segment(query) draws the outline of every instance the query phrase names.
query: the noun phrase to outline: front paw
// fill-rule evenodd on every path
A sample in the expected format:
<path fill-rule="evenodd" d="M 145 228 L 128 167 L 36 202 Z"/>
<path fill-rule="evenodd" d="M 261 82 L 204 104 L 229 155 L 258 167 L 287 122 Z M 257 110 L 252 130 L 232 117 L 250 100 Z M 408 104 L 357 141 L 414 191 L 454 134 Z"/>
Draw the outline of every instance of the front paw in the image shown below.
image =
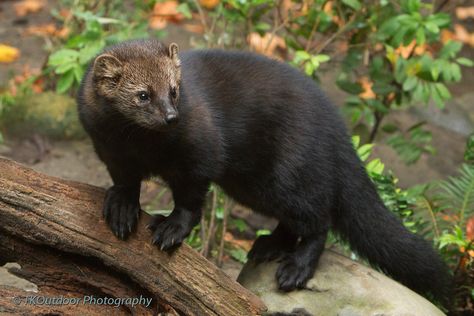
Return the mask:
<path fill-rule="evenodd" d="M 138 198 L 135 193 L 128 189 L 114 186 L 107 190 L 103 210 L 103 216 L 114 234 L 121 239 L 124 240 L 135 230 L 137 225 L 140 209 Z"/>
<path fill-rule="evenodd" d="M 153 233 L 152 242 L 156 245 L 163 251 L 169 251 L 174 249 L 182 243 L 192 230 L 193 226 L 192 224 L 181 218 L 172 215 L 166 217 L 159 215 L 155 217 L 148 227 Z"/>
<path fill-rule="evenodd" d="M 308 280 L 313 276 L 314 272 L 314 266 L 310 264 L 305 262 L 302 258 L 299 258 L 293 254 L 289 254 L 281 261 L 276 273 L 277 282 L 280 290 L 288 292 L 296 289 L 300 289 L 305 287 Z"/>

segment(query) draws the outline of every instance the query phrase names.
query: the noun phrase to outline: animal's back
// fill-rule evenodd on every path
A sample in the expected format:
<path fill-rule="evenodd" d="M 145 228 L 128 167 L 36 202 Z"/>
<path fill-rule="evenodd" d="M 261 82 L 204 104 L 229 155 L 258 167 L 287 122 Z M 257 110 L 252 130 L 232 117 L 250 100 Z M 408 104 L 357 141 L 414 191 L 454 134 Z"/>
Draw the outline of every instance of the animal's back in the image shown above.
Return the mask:
<path fill-rule="evenodd" d="M 323 191 L 327 198 L 332 196 L 334 189 L 333 177 L 329 173 L 333 172 L 336 164 L 335 153 L 338 143 L 346 142 L 344 124 L 336 113 L 336 109 L 330 104 L 314 82 L 292 67 L 256 54 L 239 52 L 227 52 L 215 50 L 185 52 L 182 57 L 183 80 L 187 102 L 204 102 L 211 110 L 213 123 L 217 125 L 220 132 L 224 150 L 224 167 L 219 179 L 215 179 L 225 190 L 240 202 L 266 213 L 278 206 L 282 211 L 295 206 L 309 196 L 309 190 L 315 199 L 320 198 Z M 307 208 L 313 207 L 310 201 L 305 201 Z M 327 190 L 320 190 L 322 182 Z"/>

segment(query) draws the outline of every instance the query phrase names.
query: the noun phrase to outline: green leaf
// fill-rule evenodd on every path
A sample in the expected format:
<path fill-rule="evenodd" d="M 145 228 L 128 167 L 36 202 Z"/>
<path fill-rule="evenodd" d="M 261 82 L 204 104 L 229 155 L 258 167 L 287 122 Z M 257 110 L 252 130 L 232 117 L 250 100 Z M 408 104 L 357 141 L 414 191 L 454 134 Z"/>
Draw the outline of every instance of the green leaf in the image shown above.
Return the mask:
<path fill-rule="evenodd" d="M 79 52 L 75 50 L 69 49 L 65 48 L 67 49 L 62 49 L 50 55 L 49 59 L 48 60 L 48 64 L 52 66 L 58 66 L 63 64 L 72 62 L 78 59 L 79 57 Z"/>
<path fill-rule="evenodd" d="M 379 29 L 378 32 L 383 38 L 385 38 L 393 36 L 398 29 L 400 24 L 396 18 L 391 18 L 382 24 Z"/>
<path fill-rule="evenodd" d="M 441 50 L 439 54 L 441 58 L 454 58 L 461 49 L 463 44 L 457 41 L 451 41 L 453 40 L 449 41 L 448 41 Z"/>
<path fill-rule="evenodd" d="M 359 135 L 355 135 L 353 136 L 352 137 L 352 142 L 355 149 L 357 149 L 359 147 L 360 141 L 360 137 Z"/>
<path fill-rule="evenodd" d="M 258 22 L 254 27 L 257 31 L 262 33 L 270 30 L 271 29 L 271 25 L 267 23 L 263 22 Z"/>
<path fill-rule="evenodd" d="M 455 63 L 451 63 L 450 67 L 451 73 L 451 74 L 453 81 L 458 82 L 460 81 L 462 76 L 461 69 L 459 65 Z"/>
<path fill-rule="evenodd" d="M 363 161 L 367 160 L 371 153 L 374 144 L 365 144 L 363 145 L 357 149 L 357 152 L 361 160 Z"/>
<path fill-rule="evenodd" d="M 239 232 L 244 232 L 248 227 L 245 221 L 241 219 L 233 219 L 232 222 L 232 224 L 236 227 Z"/>
<path fill-rule="evenodd" d="M 336 83 L 341 89 L 351 94 L 359 94 L 364 91 L 360 85 L 361 84 L 351 82 L 347 80 L 338 80 Z"/>
<path fill-rule="evenodd" d="M 184 2 L 177 7 L 177 11 L 183 14 L 187 19 L 191 19 L 192 17 L 191 9 L 189 7 L 188 3 Z"/>
<path fill-rule="evenodd" d="M 321 63 L 326 62 L 330 60 L 330 56 L 322 54 L 318 54 L 320 55 L 317 55 L 313 57 L 314 59 L 315 60 Z"/>
<path fill-rule="evenodd" d="M 443 208 L 457 211 L 460 219 L 460 223 L 463 223 L 463 220 L 473 215 L 474 211 L 474 165 L 463 164 L 459 171 L 459 175 L 455 177 L 449 177 L 448 180 L 442 181 L 439 185 L 438 197 L 440 200 Z"/>
<path fill-rule="evenodd" d="M 428 131 L 422 129 L 423 122 L 414 125 L 408 129 L 408 133 L 402 134 L 397 134 L 392 136 L 388 139 L 387 143 L 394 148 L 394 149 L 404 161 L 407 164 L 411 164 L 415 162 L 420 158 L 423 153 L 432 153 L 433 149 L 429 146 L 432 139 L 432 134 Z"/>
<path fill-rule="evenodd" d="M 403 90 L 405 91 L 409 91 L 413 90 L 416 86 L 418 82 L 417 78 L 415 76 L 411 76 L 407 78 L 403 84 Z"/>
<path fill-rule="evenodd" d="M 385 165 L 377 158 L 369 162 L 366 166 L 367 171 L 373 173 L 381 175 L 383 173 Z"/>
<path fill-rule="evenodd" d="M 460 64 L 464 66 L 470 67 L 474 66 L 474 61 L 470 59 L 462 57 L 458 58 L 455 60 Z"/>
<path fill-rule="evenodd" d="M 451 98 L 451 95 L 449 91 L 445 85 L 441 83 L 436 83 L 435 86 L 439 94 L 443 100 L 446 100 Z"/>
<path fill-rule="evenodd" d="M 65 64 L 61 64 L 54 70 L 56 74 L 63 74 L 74 68 L 77 65 L 74 63 L 63 63 Z"/>
<path fill-rule="evenodd" d="M 387 133 L 391 133 L 390 134 L 395 132 L 400 129 L 398 127 L 398 126 L 394 125 L 396 124 L 386 123 L 388 124 L 383 125 L 382 130 Z"/>
<path fill-rule="evenodd" d="M 69 71 L 59 78 L 58 83 L 57 81 L 57 86 L 56 88 L 58 93 L 65 93 L 72 85 L 74 81 L 74 73 L 73 71 Z"/>
<path fill-rule="evenodd" d="M 259 229 L 258 231 L 257 229 L 256 235 L 257 237 L 261 236 L 270 235 L 271 233 L 271 231 L 267 229 Z"/>
<path fill-rule="evenodd" d="M 425 43 L 426 39 L 425 33 L 423 28 L 418 28 L 416 32 L 416 39 L 417 45 L 423 45 Z"/>
<path fill-rule="evenodd" d="M 360 10 L 361 6 L 361 3 L 357 0 L 342 0 L 343 3 L 348 6 L 355 10 Z"/>
<path fill-rule="evenodd" d="M 426 29 L 432 33 L 436 33 L 435 34 L 439 33 L 440 29 L 439 29 L 438 25 L 437 25 L 434 23 L 430 22 L 426 22 L 425 25 Z"/>
<path fill-rule="evenodd" d="M 474 161 L 474 134 L 471 134 L 468 139 L 466 145 L 466 149 L 464 155 L 464 160 L 467 162 L 473 163 Z"/>
<path fill-rule="evenodd" d="M 434 81 L 437 81 L 439 77 L 440 71 L 440 69 L 438 63 L 434 62 L 436 63 L 433 63 L 431 68 L 430 71 L 432 77 Z"/>
<path fill-rule="evenodd" d="M 435 105 L 441 109 L 443 109 L 445 104 L 443 99 L 435 85 L 430 85 L 429 88 L 431 93 L 431 97 L 435 103 Z"/>
<path fill-rule="evenodd" d="M 304 68 L 306 75 L 311 76 L 312 76 L 315 70 L 319 64 L 318 65 L 312 64 L 314 63 L 307 62 L 304 67 Z"/>
<path fill-rule="evenodd" d="M 233 249 L 229 251 L 229 253 L 231 256 L 233 258 L 238 261 L 242 263 L 246 263 L 247 261 L 247 251 L 246 253 L 243 249 L 237 248 L 239 249 Z"/>

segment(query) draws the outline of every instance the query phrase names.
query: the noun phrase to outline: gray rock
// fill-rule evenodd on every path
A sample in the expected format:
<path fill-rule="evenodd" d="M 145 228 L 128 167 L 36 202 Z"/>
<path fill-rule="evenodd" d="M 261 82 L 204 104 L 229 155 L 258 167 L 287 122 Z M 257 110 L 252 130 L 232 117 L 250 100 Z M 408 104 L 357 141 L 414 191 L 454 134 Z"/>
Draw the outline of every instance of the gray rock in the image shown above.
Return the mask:
<path fill-rule="evenodd" d="M 300 315 L 295 311 L 305 311 L 306 315 L 337 316 L 417 316 L 421 315 L 440 316 L 445 315 L 440 310 L 427 300 L 416 293 L 384 275 L 359 263 L 327 249 L 321 258 L 314 277 L 307 283 L 307 289 L 285 293 L 278 291 L 275 276 L 278 263 L 272 262 L 256 265 L 252 262 L 248 262 L 242 270 L 238 278 L 240 283 L 260 297 L 267 305 L 269 314 L 280 315 Z"/>
<path fill-rule="evenodd" d="M 7 286 L 16 288 L 24 290 L 30 292 L 38 292 L 38 288 L 36 284 L 32 283 L 27 280 L 20 278 L 15 275 L 10 273 L 11 268 L 12 269 L 18 270 L 22 267 L 17 263 L 6 263 L 4 266 L 0 267 L 0 286 Z"/>

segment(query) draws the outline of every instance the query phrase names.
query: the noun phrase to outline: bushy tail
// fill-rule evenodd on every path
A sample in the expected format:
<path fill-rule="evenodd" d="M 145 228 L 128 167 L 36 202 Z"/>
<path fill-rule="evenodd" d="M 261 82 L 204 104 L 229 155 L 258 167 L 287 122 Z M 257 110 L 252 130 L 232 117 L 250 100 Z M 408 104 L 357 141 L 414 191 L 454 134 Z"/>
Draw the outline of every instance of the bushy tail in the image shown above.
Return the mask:
<path fill-rule="evenodd" d="M 340 202 L 338 210 L 334 217 L 334 227 L 349 242 L 351 246 L 360 256 L 365 258 L 373 265 L 378 267 L 387 274 L 411 289 L 423 295 L 430 293 L 440 302 L 447 306 L 449 302 L 451 283 L 451 278 L 448 273 L 446 266 L 438 254 L 427 241 L 407 230 L 398 218 L 386 208 L 377 193 L 375 187 L 356 157 L 351 163 L 346 165 L 347 170 L 343 171 L 342 177 Z M 357 167 L 353 168 L 355 160 L 357 160 Z"/>

